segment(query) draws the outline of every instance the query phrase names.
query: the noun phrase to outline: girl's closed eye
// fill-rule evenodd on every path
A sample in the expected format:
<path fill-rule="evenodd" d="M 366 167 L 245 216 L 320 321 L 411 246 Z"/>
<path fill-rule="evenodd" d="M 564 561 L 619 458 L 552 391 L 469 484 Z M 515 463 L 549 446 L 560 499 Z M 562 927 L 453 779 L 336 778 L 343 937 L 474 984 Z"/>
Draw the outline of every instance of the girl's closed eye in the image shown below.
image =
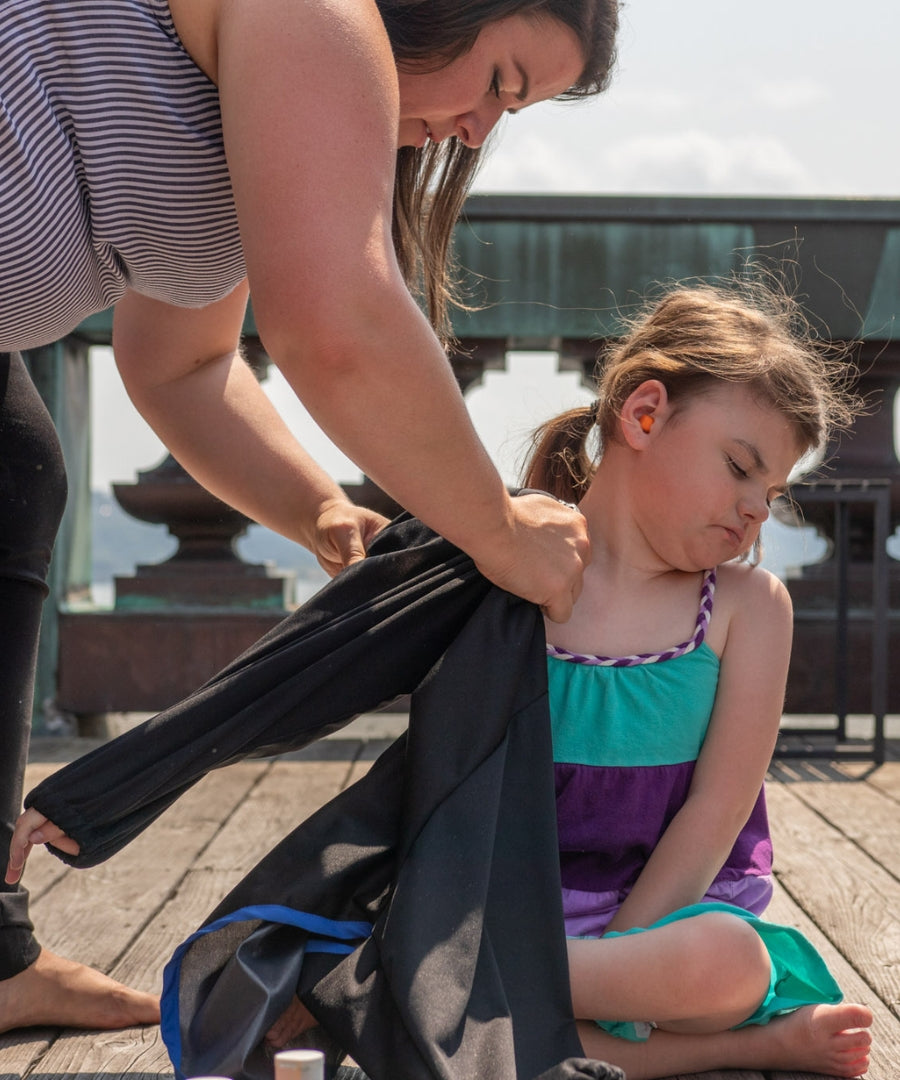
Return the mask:
<path fill-rule="evenodd" d="M 499 99 L 501 90 L 500 89 L 500 85 L 501 81 L 499 68 L 494 68 L 492 78 L 489 87 L 489 92 Z"/>
<path fill-rule="evenodd" d="M 736 475 L 746 480 L 749 476 L 748 472 L 741 467 L 733 458 L 727 456 L 726 460 L 728 465 Z"/>

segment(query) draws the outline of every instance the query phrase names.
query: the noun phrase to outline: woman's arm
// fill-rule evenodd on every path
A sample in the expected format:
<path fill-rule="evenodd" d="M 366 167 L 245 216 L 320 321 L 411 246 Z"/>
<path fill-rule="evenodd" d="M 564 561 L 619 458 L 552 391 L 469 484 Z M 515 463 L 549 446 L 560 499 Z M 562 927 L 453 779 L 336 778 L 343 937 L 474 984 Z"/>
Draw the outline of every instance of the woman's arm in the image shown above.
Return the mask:
<path fill-rule="evenodd" d="M 764 569 L 735 564 L 719 568 L 714 620 L 724 615 L 728 620 L 716 700 L 707 735 L 696 766 L 688 797 L 657 845 L 629 896 L 608 928 L 618 930 L 647 925 L 678 908 L 700 901 L 726 860 L 759 795 L 773 751 L 783 707 L 792 635 L 792 615 L 789 595 L 782 583 Z"/>
<path fill-rule="evenodd" d="M 116 306 L 112 342 L 117 365 L 132 401 L 174 456 L 207 489 L 248 516 L 309 548 L 330 575 L 364 556 L 366 546 L 386 519 L 351 503 L 340 488 L 298 444 L 236 349 L 246 305 L 247 288 L 243 285 L 222 301 L 201 310 L 182 309 L 129 292 Z"/>
<path fill-rule="evenodd" d="M 512 500 L 475 432 L 443 349 L 402 281 L 391 241 L 392 192 L 399 110 L 395 64 L 376 8 L 370 1 L 325 0 L 314 5 L 287 0 L 222 0 L 217 27 L 215 73 L 221 97 L 225 141 L 242 235 L 257 326 L 266 349 L 323 430 L 372 478 L 402 505 L 467 552 L 491 580 L 546 607 L 551 618 L 568 618 L 588 554 L 587 534 L 581 516 L 542 497 Z"/>

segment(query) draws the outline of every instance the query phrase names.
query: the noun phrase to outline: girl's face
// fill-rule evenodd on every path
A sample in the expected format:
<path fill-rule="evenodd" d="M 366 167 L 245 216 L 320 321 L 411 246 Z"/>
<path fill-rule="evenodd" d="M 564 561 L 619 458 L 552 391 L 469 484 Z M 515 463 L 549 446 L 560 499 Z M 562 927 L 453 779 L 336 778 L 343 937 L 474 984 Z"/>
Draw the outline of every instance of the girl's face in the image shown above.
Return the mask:
<path fill-rule="evenodd" d="M 529 105 L 558 96 L 578 81 L 585 62 L 574 31 L 554 18 L 532 19 L 518 14 L 490 23 L 481 30 L 471 50 L 439 70 L 419 73 L 399 70 L 400 114 L 398 145 L 421 147 L 430 139 L 437 143 L 456 135 L 468 147 L 479 148 L 504 112 L 515 112 Z"/>
<path fill-rule="evenodd" d="M 746 387 L 724 383 L 656 420 L 639 464 L 641 477 L 635 493 L 639 524 L 653 547 L 670 566 L 689 571 L 707 569 L 751 551 L 763 523 L 768 517 L 770 503 L 785 491 L 789 474 L 803 452 L 791 424 L 780 411 L 758 400 Z"/>

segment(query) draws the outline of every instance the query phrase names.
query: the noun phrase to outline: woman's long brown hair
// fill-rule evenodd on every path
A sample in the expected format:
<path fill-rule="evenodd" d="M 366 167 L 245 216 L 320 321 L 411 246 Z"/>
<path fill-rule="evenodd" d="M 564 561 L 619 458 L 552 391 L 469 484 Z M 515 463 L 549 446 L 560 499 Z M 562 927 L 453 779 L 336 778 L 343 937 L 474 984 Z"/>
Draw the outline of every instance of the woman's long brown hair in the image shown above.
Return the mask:
<path fill-rule="evenodd" d="M 415 72 L 438 70 L 471 49 L 480 31 L 488 24 L 517 14 L 535 18 L 555 18 L 573 30 L 584 52 L 585 64 L 579 80 L 559 98 L 572 101 L 601 93 L 608 84 L 614 62 L 619 0 L 377 0 L 398 67 Z M 420 299 L 436 331 L 446 342 L 451 336 L 449 309 L 456 296 L 452 271 L 451 244 L 453 231 L 481 159 L 481 150 L 468 148 L 454 137 L 438 145 L 431 143 L 422 148 L 406 147 L 398 149 L 394 191 L 393 239 L 400 267 L 411 290 Z"/>

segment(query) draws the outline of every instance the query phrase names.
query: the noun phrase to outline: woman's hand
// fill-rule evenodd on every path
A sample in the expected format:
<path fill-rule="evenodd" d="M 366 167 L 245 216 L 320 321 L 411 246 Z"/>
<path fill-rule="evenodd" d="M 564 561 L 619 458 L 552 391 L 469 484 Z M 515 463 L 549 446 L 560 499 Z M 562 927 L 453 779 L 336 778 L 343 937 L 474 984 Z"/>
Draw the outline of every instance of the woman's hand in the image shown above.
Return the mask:
<path fill-rule="evenodd" d="M 510 499 L 510 515 L 507 536 L 488 546 L 487 555 L 481 553 L 485 545 L 479 543 L 473 556 L 480 571 L 495 584 L 540 606 L 548 618 L 556 622 L 565 622 L 570 618 L 574 604 L 581 592 L 584 569 L 590 563 L 590 544 L 585 520 L 580 511 L 542 494 L 528 494 Z"/>
<path fill-rule="evenodd" d="M 9 859 L 5 877 L 6 884 L 16 884 L 20 879 L 28 856 L 35 845 L 50 843 L 69 854 L 76 855 L 81 851 L 79 844 L 67 836 L 62 830 L 34 808 L 28 808 L 19 817 L 15 826 L 10 845 Z"/>
<path fill-rule="evenodd" d="M 346 500 L 332 500 L 323 504 L 316 520 L 313 550 L 321 566 L 332 577 L 345 567 L 364 558 L 369 545 L 379 531 L 388 523 L 388 519 L 377 513 Z"/>

